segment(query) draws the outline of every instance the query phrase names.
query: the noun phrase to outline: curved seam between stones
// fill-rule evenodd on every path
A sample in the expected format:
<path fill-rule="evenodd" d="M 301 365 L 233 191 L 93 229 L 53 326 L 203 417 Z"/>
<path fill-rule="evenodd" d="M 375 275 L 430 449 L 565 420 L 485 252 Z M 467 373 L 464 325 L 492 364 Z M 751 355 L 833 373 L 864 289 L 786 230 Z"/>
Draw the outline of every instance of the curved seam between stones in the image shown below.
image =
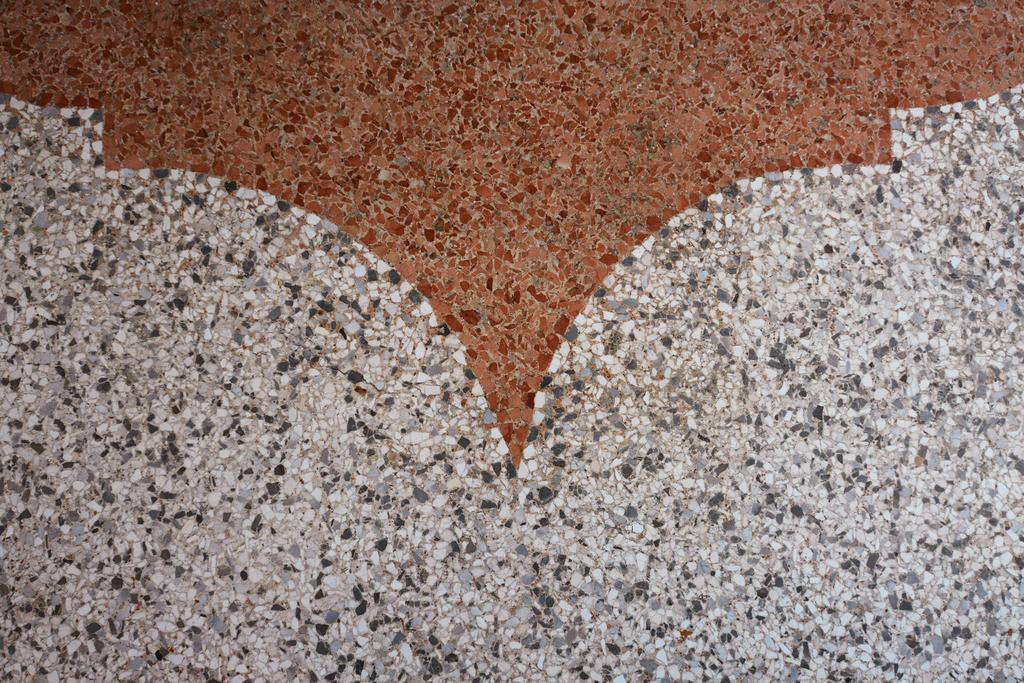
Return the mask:
<path fill-rule="evenodd" d="M 112 132 L 115 128 L 116 117 L 107 112 L 103 106 L 94 106 L 97 100 L 86 98 L 73 99 L 61 96 L 72 103 L 68 106 L 60 107 L 50 104 L 43 105 L 36 102 L 48 101 L 56 97 L 51 93 L 43 93 L 35 97 L 23 97 L 14 85 L 5 81 L 0 81 L 0 94 L 6 94 L 13 100 L 42 108 L 51 107 L 58 109 L 90 109 L 103 112 L 104 116 L 102 137 L 104 168 L 111 171 L 130 170 L 134 171 L 157 170 L 150 167 L 136 166 L 128 164 L 118 166 L 111 164 L 107 141 L 113 139 Z M 335 226 L 339 232 L 351 239 L 367 252 L 384 263 L 375 250 L 364 243 L 359 238 L 344 230 L 330 217 L 305 209 L 289 195 L 272 193 L 250 187 L 228 175 L 216 175 L 184 167 L 169 165 L 165 169 L 200 174 L 219 179 L 223 182 L 236 182 L 240 188 L 250 189 L 255 192 L 262 192 L 284 201 L 308 214 L 313 215 Z M 457 336 L 467 359 L 467 365 L 474 374 L 474 382 L 479 383 L 491 413 L 496 415 L 498 409 L 492 394 L 484 389 L 481 378 L 489 378 L 492 374 L 471 357 L 459 331 L 451 330 Z M 430 300 L 431 312 L 441 321 L 454 312 L 446 306 L 430 297 L 424 297 Z M 515 443 L 509 444 L 503 435 L 499 438 L 502 447 L 500 455 L 512 454 L 514 467 L 518 467 L 522 457 L 516 457 Z M 414 278 L 400 268 L 387 265 L 408 281 L 419 289 Z M 85 106 L 75 105 L 75 101 L 87 103 Z"/>
<path fill-rule="evenodd" d="M 238 195 L 240 199 L 258 199 L 267 204 L 275 204 L 279 201 L 287 201 L 290 205 L 289 210 L 308 227 L 315 228 L 324 224 L 351 241 L 358 251 L 382 272 L 393 270 L 399 273 L 405 281 L 415 288 L 415 282 L 389 263 L 359 239 L 346 232 L 328 218 L 315 212 L 307 210 L 279 195 L 246 186 L 229 177 L 199 172 L 185 168 L 169 167 L 156 169 L 147 167 L 133 168 L 126 166 L 115 167 L 107 164 L 105 140 L 109 127 L 104 113 L 102 137 L 100 141 L 103 150 L 95 153 L 103 155 L 105 170 L 118 173 L 151 174 L 158 170 L 165 170 L 187 175 L 202 175 L 209 179 L 215 179 L 222 187 L 228 182 L 234 182 L 239 186 L 232 194 Z M 456 364 L 468 367 L 474 374 L 470 390 L 473 395 L 482 395 L 487 403 L 487 411 L 495 416 L 495 409 L 481 383 L 467 351 L 467 348 L 458 332 L 454 331 L 459 347 L 450 355 Z M 24 109 L 28 106 L 44 109 L 51 107 L 58 110 L 73 110 L 80 114 L 85 110 L 104 111 L 99 107 L 55 107 L 51 105 L 39 105 L 0 89 L 0 96 L 7 95 L 10 99 L 8 106 L 16 111 Z M 510 453 L 511 448 L 499 430 L 485 421 L 484 426 L 499 443 L 499 455 L 503 457 Z M 424 314 L 433 318 L 437 326 L 443 322 L 443 311 L 438 311 L 431 299 L 421 294 L 428 309 Z M 273 265 L 288 257 L 286 251 L 292 244 L 293 235 L 288 235 L 272 259 Z M 454 354 L 461 354 L 465 362 L 460 364 Z"/>
<path fill-rule="evenodd" d="M 737 178 L 702 200 L 678 213 L 657 229 L 640 234 L 647 234 L 632 249 L 623 253 L 620 259 L 606 271 L 604 277 L 595 281 L 589 292 L 582 298 L 580 308 L 574 317 L 569 329 L 573 327 L 589 307 L 594 293 L 610 278 L 620 277 L 622 261 L 629 256 L 641 252 L 644 245 L 652 245 L 661 231 L 668 227 L 674 227 L 683 216 L 695 210 L 696 206 L 721 193 L 725 187 L 745 180 L 749 182 L 776 176 L 783 180 L 789 174 L 799 171 L 797 166 L 752 177 Z M 0 80 L 0 91 L 20 100 L 40 107 L 53 106 L 58 109 L 73 108 L 90 108 L 104 112 L 103 132 L 104 150 L 108 136 L 115 128 L 116 117 L 108 113 L 97 99 L 84 97 L 70 98 L 60 93 L 42 92 L 35 96 L 25 96 L 13 82 Z M 1018 85 L 1008 88 L 1003 88 L 990 94 L 939 104 L 923 104 L 915 106 L 889 108 L 889 124 L 886 129 L 889 138 L 888 157 L 882 161 L 890 161 L 893 157 L 893 140 L 891 123 L 894 112 L 907 111 L 933 106 L 944 108 L 954 107 L 968 102 L 997 101 L 1001 93 L 1014 91 L 1022 85 Z M 518 468 L 527 454 L 532 456 L 536 451 L 528 440 L 524 444 L 508 443 L 502 434 L 500 443 L 512 456 L 513 465 Z M 467 357 L 467 363 L 475 376 L 474 381 L 483 386 L 482 378 L 489 378 L 490 374 L 485 367 L 479 368 L 472 358 Z M 558 349 L 552 352 L 545 365 L 548 369 L 544 374 L 549 375 L 558 355 L 567 344 L 572 345 L 567 338 Z M 451 313 L 443 303 L 431 301 L 432 312 L 441 320 Z M 128 169 L 138 171 L 147 169 L 141 166 L 136 168 L 128 164 L 118 167 L 110 164 L 108 155 L 104 153 L 104 167 L 110 170 Z M 537 390 L 533 393 L 531 426 L 538 426 Z M 339 227 L 339 231 L 358 243 L 360 247 L 377 257 L 376 252 L 357 238 Z M 491 412 L 496 414 L 497 406 L 492 400 L 492 393 L 484 390 L 484 394 Z M 39 102 L 48 102 L 54 99 L 65 99 L 70 106 L 60 107 L 50 104 L 35 104 Z M 295 207 L 301 209 L 301 205 L 288 195 L 273 194 L 276 198 L 286 200 Z M 333 219 L 302 208 L 307 213 L 317 216 L 337 227 Z M 398 268 L 393 268 L 414 285 L 416 280 Z M 216 177 L 226 181 L 238 182 L 229 176 L 218 176 L 205 173 L 208 177 Z M 177 170 L 195 173 L 203 173 L 189 168 L 167 166 Z M 459 332 L 452 330 L 458 337 L 463 349 L 468 349 Z M 875 166 L 870 164 L 861 164 L 857 168 Z M 83 107 L 75 102 L 84 103 Z M 240 187 L 246 186 L 239 182 Z"/>
<path fill-rule="evenodd" d="M 584 322 L 591 307 L 594 293 L 600 288 L 609 288 L 630 275 L 630 266 L 623 266 L 624 260 L 629 257 L 639 260 L 657 244 L 671 240 L 674 230 L 678 228 L 685 217 L 690 217 L 701 211 L 697 207 L 700 203 L 712 201 L 721 194 L 721 190 L 710 195 L 696 205 L 691 205 L 671 218 L 662 226 L 650 234 L 619 260 L 602 280 L 598 281 L 587 297 L 583 307 L 573 320 L 569 329 L 577 328 Z M 937 106 L 942 113 L 954 112 L 971 102 L 996 105 L 1003 93 L 1024 93 L 1024 82 L 984 97 L 971 98 L 942 104 L 889 109 L 889 123 L 887 130 L 889 137 L 889 159 L 896 159 L 892 122 L 894 118 L 923 117 L 926 107 Z M 576 339 L 570 340 L 566 339 L 552 355 L 544 374 L 552 377 L 575 353 Z M 792 168 L 756 176 L 736 179 L 730 185 L 739 183 L 772 182 L 801 179 L 802 169 Z M 543 422 L 545 415 L 546 394 L 541 390 L 535 393 L 531 425 L 537 427 Z M 855 164 L 857 170 L 872 168 L 874 174 L 892 173 L 891 164 Z M 536 454 L 536 448 L 529 442 L 523 450 L 523 460 Z M 828 170 L 844 164 L 809 168 L 813 171 Z M 669 233 L 662 235 L 666 229 Z"/>

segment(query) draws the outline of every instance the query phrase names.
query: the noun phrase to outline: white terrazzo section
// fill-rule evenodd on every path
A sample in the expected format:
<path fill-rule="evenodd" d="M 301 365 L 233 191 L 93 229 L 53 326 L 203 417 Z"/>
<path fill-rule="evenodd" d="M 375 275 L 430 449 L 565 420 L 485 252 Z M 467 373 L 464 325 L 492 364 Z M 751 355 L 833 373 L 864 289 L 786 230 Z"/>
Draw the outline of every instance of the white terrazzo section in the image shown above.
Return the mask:
<path fill-rule="evenodd" d="M 1018 90 L 988 103 L 896 115 L 898 168 L 840 168 L 782 174 L 739 184 L 679 218 L 617 269 L 571 330 L 538 402 L 539 430 L 518 479 L 503 469 L 502 449 L 457 340 L 432 318 L 427 302 L 369 253 L 311 216 L 259 193 L 181 172 L 109 173 L 102 168 L 98 113 L 40 109 L 0 98 L 0 412 L 0 666 L 11 679 L 246 680 L 441 678 L 476 680 L 1018 679 L 1024 675 L 1020 638 L 1024 611 L 1024 415 L 1020 395 L 1024 189 L 1024 104 Z M 309 249 L 291 254 L 285 243 L 301 233 Z"/>
<path fill-rule="evenodd" d="M 507 458 L 485 422 L 486 402 L 466 366 L 463 346 L 431 313 L 429 304 L 389 267 L 315 218 L 261 193 L 178 171 L 108 172 L 102 167 L 101 116 L 95 112 L 44 110 L 14 102 L 0 109 L 0 222 L 2 233 L 0 328 L 0 458 L 3 672 L 15 679 L 48 672 L 59 679 L 293 677 L 300 673 L 428 668 L 447 653 L 424 645 L 466 590 L 460 583 L 443 599 L 446 577 L 426 572 L 467 531 L 431 513 L 436 506 L 479 503 L 461 488 L 473 484 L 473 496 L 508 498 L 507 480 L 493 476 Z M 449 647 L 484 641 L 492 609 L 484 606 Z M 292 255 L 280 249 L 300 230 L 309 249 Z M 470 554 L 454 577 L 480 573 Z"/>
<path fill-rule="evenodd" d="M 549 427 L 536 449 L 540 476 L 557 492 L 553 505 L 572 512 L 577 555 L 604 569 L 589 591 L 592 612 L 613 615 L 608 639 L 630 655 L 624 670 L 672 679 L 1019 680 L 1024 674 L 1024 409 L 1022 391 L 1024 265 L 1024 103 L 1019 89 L 988 101 L 894 114 L 894 166 L 793 171 L 739 183 L 680 216 L 618 267 L 576 322 L 551 374 L 537 419 Z"/>

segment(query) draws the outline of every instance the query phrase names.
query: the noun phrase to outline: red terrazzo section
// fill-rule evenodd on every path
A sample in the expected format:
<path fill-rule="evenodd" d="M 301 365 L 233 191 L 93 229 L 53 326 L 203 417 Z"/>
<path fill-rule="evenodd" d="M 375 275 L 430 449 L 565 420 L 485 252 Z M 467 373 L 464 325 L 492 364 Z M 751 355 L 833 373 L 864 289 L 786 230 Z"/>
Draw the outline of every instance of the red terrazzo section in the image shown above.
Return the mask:
<path fill-rule="evenodd" d="M 0 89 L 39 104 L 102 106 L 106 113 L 106 163 L 111 167 L 179 167 L 220 175 L 275 194 L 329 218 L 412 279 L 463 341 L 517 463 L 527 436 L 534 394 L 561 336 L 599 282 L 627 251 L 680 210 L 735 179 L 790 167 L 888 160 L 887 108 L 982 97 L 1024 80 L 1024 6 L 1007 0 L 942 1 L 609 3 L 488 1 L 471 3 L 278 3 L 201 0 L 174 5 L 105 0 L 5 2 L 0 17 Z"/>

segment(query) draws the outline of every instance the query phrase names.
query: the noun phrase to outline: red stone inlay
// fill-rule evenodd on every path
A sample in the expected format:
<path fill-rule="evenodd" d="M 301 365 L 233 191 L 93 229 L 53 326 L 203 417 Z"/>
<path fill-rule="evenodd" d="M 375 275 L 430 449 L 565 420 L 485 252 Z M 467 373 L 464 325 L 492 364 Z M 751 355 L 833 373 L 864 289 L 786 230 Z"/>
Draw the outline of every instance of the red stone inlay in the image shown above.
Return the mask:
<path fill-rule="evenodd" d="M 224 176 L 283 197 L 333 220 L 413 280 L 464 343 L 517 464 L 527 435 L 534 394 L 560 338 L 600 280 L 628 250 L 677 212 L 735 179 L 790 167 L 887 161 L 889 138 L 887 108 L 959 100 L 992 93 L 1024 79 L 1024 10 L 1020 1 L 873 0 L 577 2 L 490 0 L 467 2 L 278 3 L 235 0 L 193 0 L 174 4 L 109 0 L 23 1 L 0 4 L 0 88 L 39 104 L 103 106 L 106 113 L 106 161 L 110 167 L 181 167 Z"/>

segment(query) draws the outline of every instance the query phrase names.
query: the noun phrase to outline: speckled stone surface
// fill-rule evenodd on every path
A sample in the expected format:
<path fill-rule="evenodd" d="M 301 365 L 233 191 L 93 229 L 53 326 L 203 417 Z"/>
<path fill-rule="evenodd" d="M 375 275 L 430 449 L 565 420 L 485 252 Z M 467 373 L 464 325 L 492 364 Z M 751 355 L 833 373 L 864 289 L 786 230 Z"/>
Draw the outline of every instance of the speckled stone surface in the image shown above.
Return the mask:
<path fill-rule="evenodd" d="M 7 678 L 161 680 L 344 680 L 367 678 L 690 680 L 812 678 L 1014 680 L 1024 676 L 1020 641 L 1024 618 L 1024 407 L 1021 402 L 1024 179 L 1024 100 L 1018 89 L 990 100 L 892 114 L 892 163 L 836 166 L 743 179 L 675 218 L 613 269 L 569 328 L 544 376 L 532 420 L 539 429 L 513 478 L 504 441 L 462 344 L 419 291 L 359 243 L 339 239 L 333 225 L 274 196 L 213 177 L 173 171 L 109 171 L 103 166 L 102 115 L 94 110 L 39 108 L 0 96 L 0 414 L 0 661 Z"/>
<path fill-rule="evenodd" d="M 535 391 L 566 329 L 611 267 L 670 217 L 739 178 L 795 167 L 888 161 L 887 107 L 932 104 L 985 96 L 1024 80 L 1024 8 L 1018 0 L 950 1 L 642 2 L 591 4 L 571 2 L 305 3 L 286 5 L 240 0 L 203 0 L 184 3 L 30 0 L 4 3 L 0 18 L 0 88 L 41 105 L 102 106 L 107 116 L 105 161 L 110 168 L 178 168 L 217 175 L 275 195 L 327 218 L 393 265 L 431 301 L 441 319 L 460 336 L 516 462 L 527 438 Z M 307 246 L 297 233 L 289 248 Z"/>

